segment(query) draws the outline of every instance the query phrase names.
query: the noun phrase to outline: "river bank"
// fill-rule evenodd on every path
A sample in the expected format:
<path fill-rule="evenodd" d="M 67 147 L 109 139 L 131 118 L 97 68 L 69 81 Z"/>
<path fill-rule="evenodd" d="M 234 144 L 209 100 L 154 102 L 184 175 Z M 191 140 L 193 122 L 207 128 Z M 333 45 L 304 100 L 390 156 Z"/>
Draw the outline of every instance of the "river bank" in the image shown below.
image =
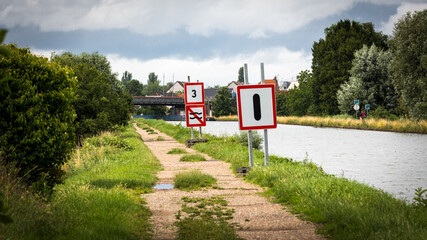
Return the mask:
<path fill-rule="evenodd" d="M 343 128 L 352 129 L 370 130 L 381 131 L 385 131 L 405 133 L 412 133 L 427 134 L 427 121 L 423 120 L 418 121 L 414 121 L 406 119 L 398 120 L 374 119 L 367 119 L 363 120 L 351 118 L 329 117 L 319 117 L 305 116 L 301 117 L 291 116 L 281 116 L 277 118 L 277 123 L 284 124 L 308 126 L 321 127 Z M 224 116 L 216 118 L 217 121 L 238 121 L 238 116 L 235 115 L 231 116 Z"/>
<path fill-rule="evenodd" d="M 254 159 L 256 167 L 248 174 L 247 179 L 268 189 L 269 193 L 282 203 L 297 213 L 300 213 L 303 218 L 320 224 L 319 231 L 326 236 L 336 239 L 424 239 L 427 234 L 427 211 L 425 207 L 398 199 L 383 191 L 361 183 L 325 173 L 320 167 L 308 161 L 296 162 L 291 159 L 273 156 L 270 157 L 270 167 L 262 167 L 264 161 L 262 152 L 254 150 Z M 232 137 L 216 137 L 205 134 L 208 139 L 208 143 L 196 144 L 193 148 L 221 160 L 231 163 L 233 171 L 242 166 L 247 166 L 247 147 L 242 146 Z M 142 120 L 150 125 L 171 136 L 180 142 L 184 142 L 190 135 L 190 129 L 165 123 L 164 121 Z"/>

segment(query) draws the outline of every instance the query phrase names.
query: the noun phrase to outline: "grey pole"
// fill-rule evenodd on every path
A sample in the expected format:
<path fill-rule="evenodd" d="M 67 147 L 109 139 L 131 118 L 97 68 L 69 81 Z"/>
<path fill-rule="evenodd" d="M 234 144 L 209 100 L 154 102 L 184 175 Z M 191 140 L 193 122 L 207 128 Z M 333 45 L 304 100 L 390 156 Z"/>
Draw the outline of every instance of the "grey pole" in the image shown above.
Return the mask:
<path fill-rule="evenodd" d="M 269 162 L 268 145 L 268 130 L 266 129 L 264 129 L 264 141 L 265 155 L 265 166 L 267 166 Z M 261 70 L 261 83 L 264 84 L 265 84 L 264 66 L 264 63 L 262 63 L 260 64 Z"/>
<path fill-rule="evenodd" d="M 191 128 L 191 139 L 193 140 L 194 139 L 193 128 L 192 126 Z"/>
<path fill-rule="evenodd" d="M 248 143 L 249 159 L 250 167 L 252 167 L 254 166 L 253 157 L 252 140 L 252 131 L 250 130 L 248 130 Z M 244 77 L 245 85 L 249 85 L 248 78 L 248 67 L 246 63 L 244 65 Z"/>
<path fill-rule="evenodd" d="M 202 139 L 202 129 L 203 128 L 199 127 L 199 139 Z"/>

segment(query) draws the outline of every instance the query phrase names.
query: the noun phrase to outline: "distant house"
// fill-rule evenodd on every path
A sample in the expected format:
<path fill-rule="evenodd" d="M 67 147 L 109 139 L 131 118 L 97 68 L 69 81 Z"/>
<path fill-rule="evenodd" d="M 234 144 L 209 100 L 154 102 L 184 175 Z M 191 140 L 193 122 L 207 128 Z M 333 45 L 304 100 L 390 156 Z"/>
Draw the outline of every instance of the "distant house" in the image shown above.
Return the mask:
<path fill-rule="evenodd" d="M 184 82 L 180 81 L 176 81 L 166 92 L 167 93 L 175 93 L 179 92 L 183 93 L 184 91 Z"/>
<path fill-rule="evenodd" d="M 243 82 L 233 81 L 232 82 L 228 84 L 227 88 L 232 90 L 231 91 L 231 92 L 234 99 L 236 99 L 237 93 L 237 86 L 245 85 L 244 84 Z"/>
<path fill-rule="evenodd" d="M 289 81 L 282 81 L 279 87 L 280 90 L 288 90 L 288 89 L 291 84 L 291 82 Z"/>
<path fill-rule="evenodd" d="M 265 79 L 265 84 L 273 84 L 274 86 L 275 92 L 279 91 L 279 85 L 276 77 L 273 78 L 275 79 Z M 257 83 L 260 84 L 261 84 L 261 82 Z"/>

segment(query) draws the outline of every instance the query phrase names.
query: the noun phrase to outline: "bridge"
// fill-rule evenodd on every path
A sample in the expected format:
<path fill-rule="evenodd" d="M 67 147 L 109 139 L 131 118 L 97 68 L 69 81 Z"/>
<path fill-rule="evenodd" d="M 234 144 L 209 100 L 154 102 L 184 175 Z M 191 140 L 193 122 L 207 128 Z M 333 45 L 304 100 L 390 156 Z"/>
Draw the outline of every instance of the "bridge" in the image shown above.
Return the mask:
<path fill-rule="evenodd" d="M 133 104 L 136 105 L 163 105 L 179 107 L 185 107 L 185 103 L 184 99 L 176 96 L 134 96 L 133 99 Z"/>

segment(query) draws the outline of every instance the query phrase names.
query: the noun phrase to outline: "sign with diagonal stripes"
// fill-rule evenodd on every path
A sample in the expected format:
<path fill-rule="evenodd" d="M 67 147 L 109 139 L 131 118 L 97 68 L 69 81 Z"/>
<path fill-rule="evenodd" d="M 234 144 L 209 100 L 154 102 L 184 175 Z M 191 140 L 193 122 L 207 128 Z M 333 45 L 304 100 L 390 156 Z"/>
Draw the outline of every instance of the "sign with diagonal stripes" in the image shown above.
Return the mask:
<path fill-rule="evenodd" d="M 205 108 L 205 104 L 195 104 L 191 105 L 186 105 L 186 123 L 187 127 L 199 127 L 206 126 Z"/>

